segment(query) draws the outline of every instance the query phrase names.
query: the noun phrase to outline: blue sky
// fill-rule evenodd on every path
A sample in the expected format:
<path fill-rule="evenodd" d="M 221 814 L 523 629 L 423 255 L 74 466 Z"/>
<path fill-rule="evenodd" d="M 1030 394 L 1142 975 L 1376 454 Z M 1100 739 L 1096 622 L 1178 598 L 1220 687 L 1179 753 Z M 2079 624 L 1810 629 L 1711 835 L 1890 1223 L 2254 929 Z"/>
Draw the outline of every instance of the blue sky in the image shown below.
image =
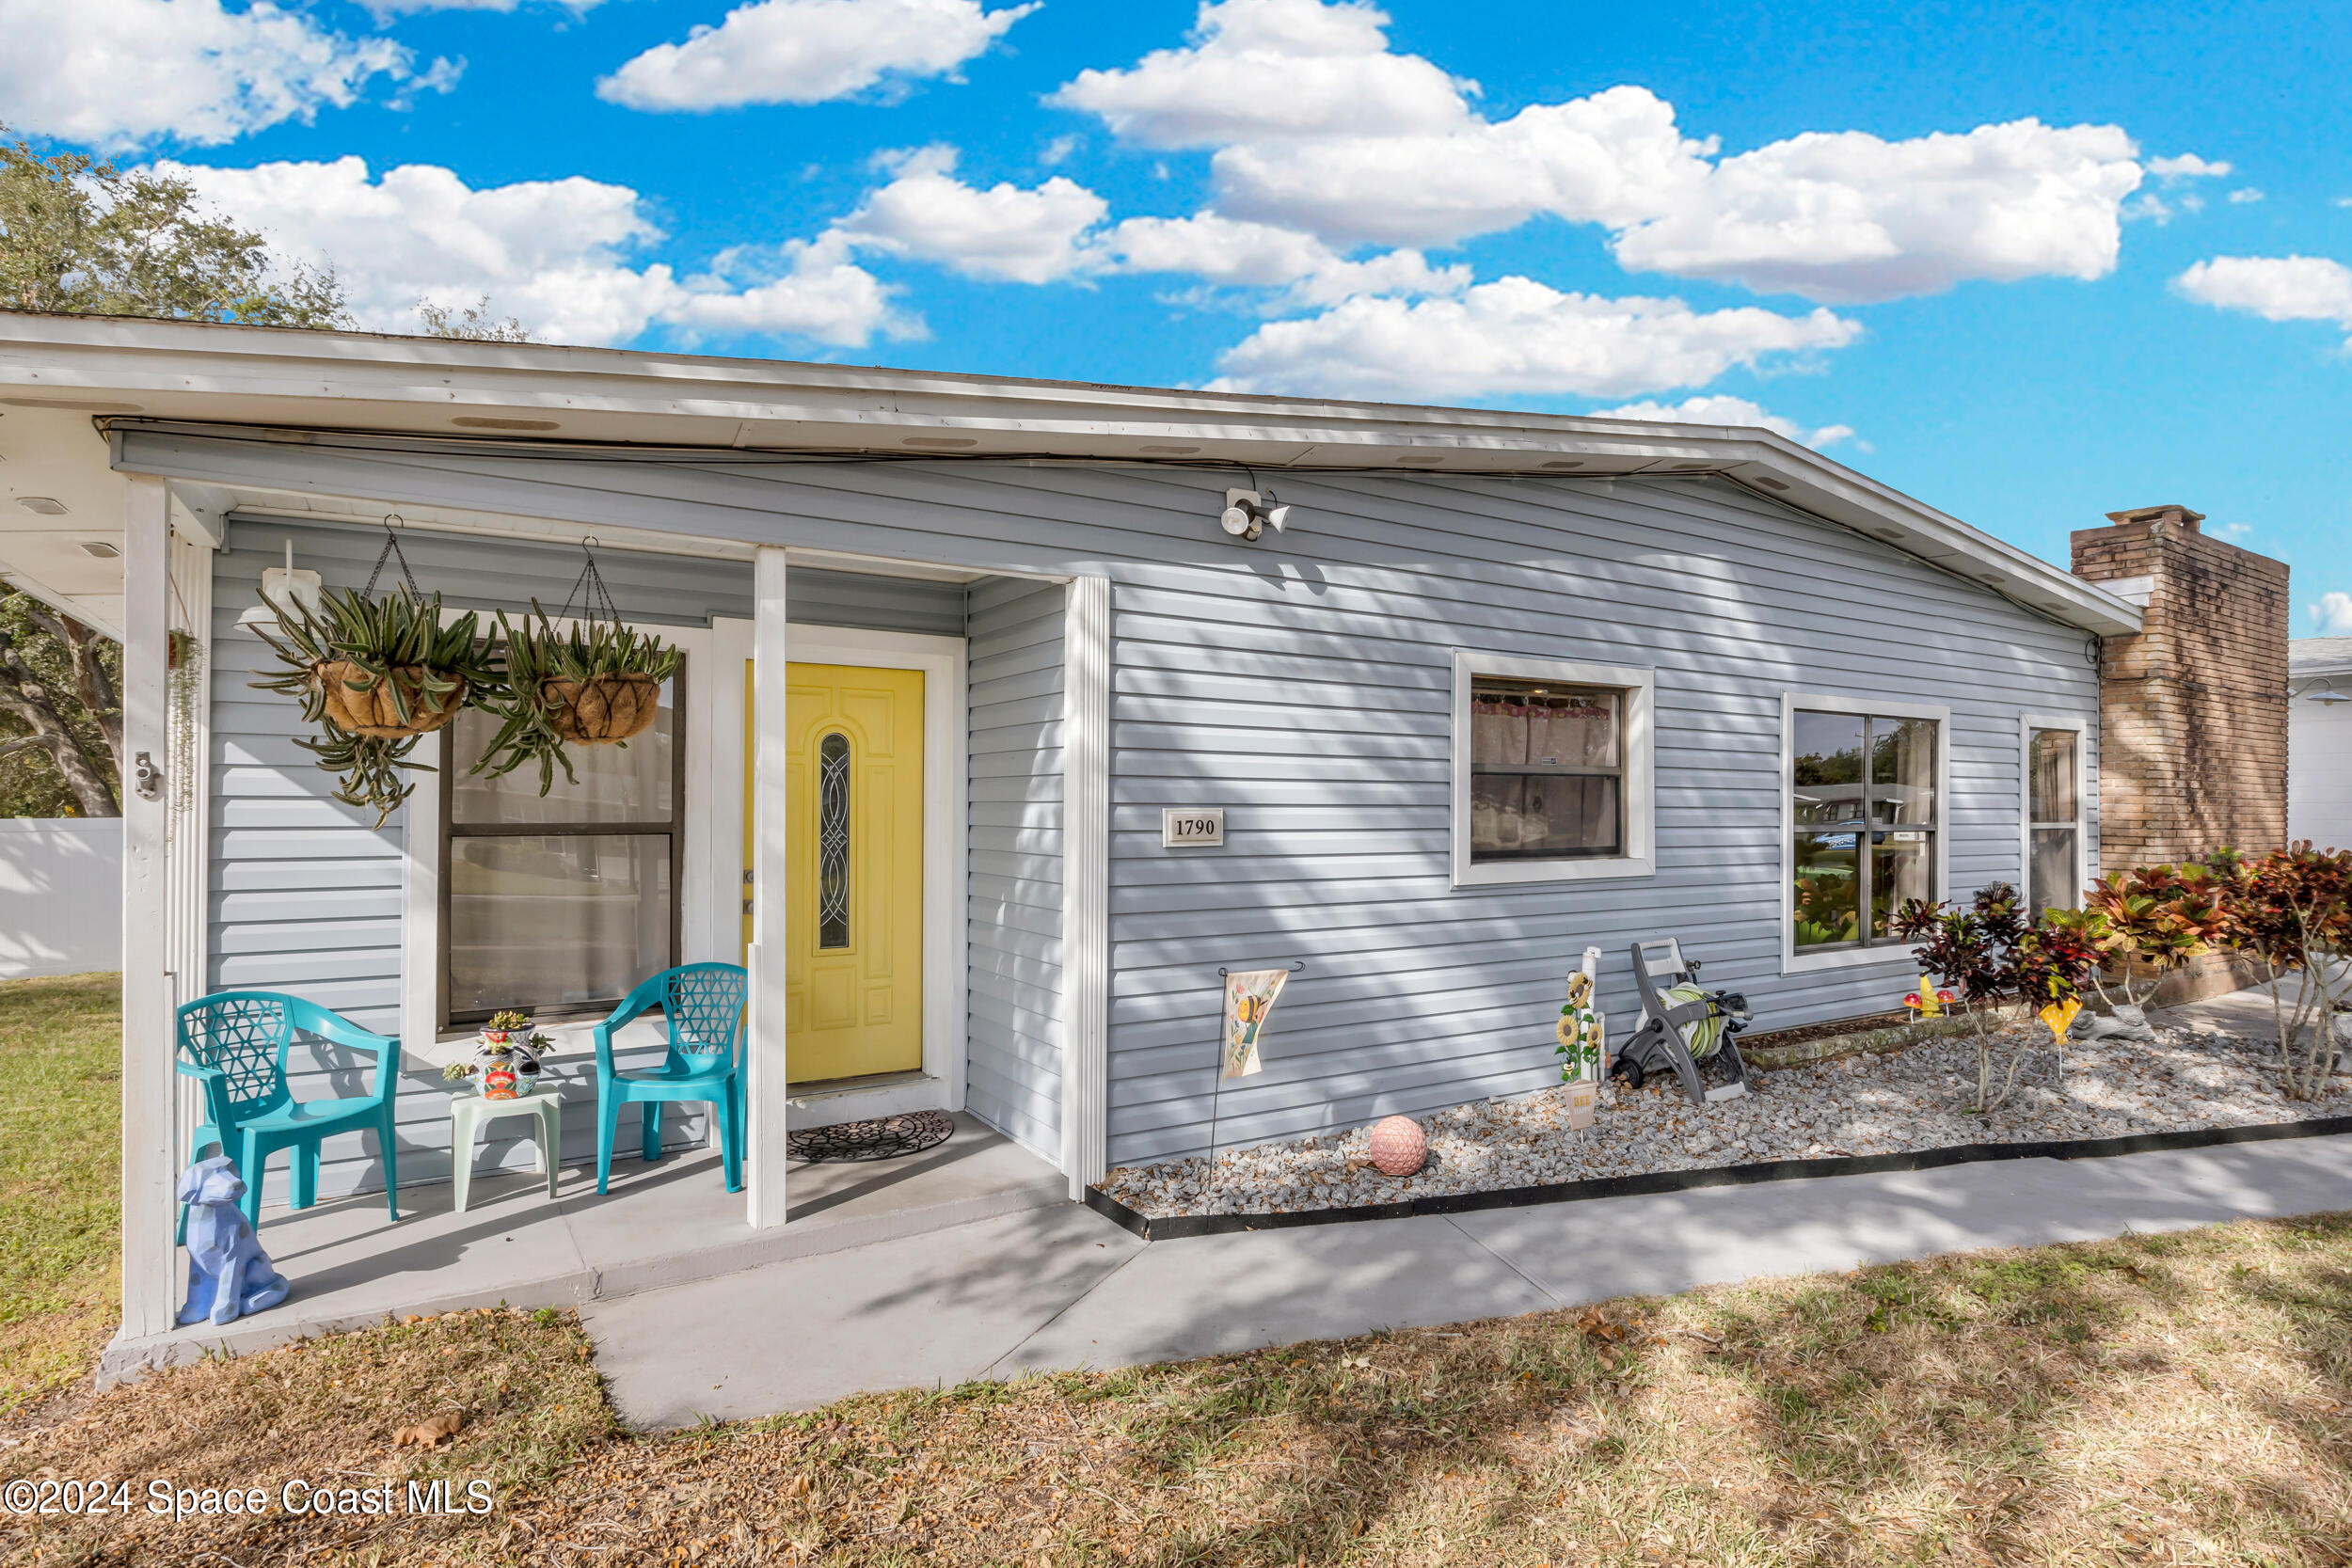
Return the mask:
<path fill-rule="evenodd" d="M 411 328 L 420 297 L 515 314 L 540 338 L 1160 385 L 1216 385 L 1576 412 L 1625 408 L 1775 422 L 1868 473 L 2053 560 L 2106 510 L 2179 500 L 2209 514 L 2208 529 L 2293 563 L 2296 633 L 2352 633 L 2352 459 L 2341 432 L 2352 403 L 2352 169 L 2345 162 L 2352 8 L 2316 4 L 2083 6 L 1731 4 L 1680 8 L 1547 4 L 912 0 L 610 0 L 598 5 L 287 7 L 205 0 L 1 0 L 0 119 L 56 144 L 186 166 L 218 205 L 343 274 L 363 325 Z"/>

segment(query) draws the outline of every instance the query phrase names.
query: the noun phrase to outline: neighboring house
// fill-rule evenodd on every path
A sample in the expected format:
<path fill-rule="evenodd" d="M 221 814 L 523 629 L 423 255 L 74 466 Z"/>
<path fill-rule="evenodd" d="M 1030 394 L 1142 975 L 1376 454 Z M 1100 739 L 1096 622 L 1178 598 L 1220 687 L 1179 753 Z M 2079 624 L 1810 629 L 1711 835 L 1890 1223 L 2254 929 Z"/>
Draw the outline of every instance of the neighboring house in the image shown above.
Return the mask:
<path fill-rule="evenodd" d="M 0 315 L 0 483 L 67 510 L 0 517 L 0 565 L 125 634 L 127 752 L 163 765 L 166 626 L 196 632 L 213 671 L 191 824 L 167 841 L 169 788 L 132 793 L 125 826 L 126 1335 L 169 1306 L 170 999 L 231 986 L 293 990 L 404 1038 L 418 1075 L 494 1006 L 592 1019 L 634 978 L 682 958 L 751 961 L 751 1221 L 781 1223 L 784 1127 L 916 1106 L 964 1108 L 1059 1165 L 1076 1192 L 1107 1168 L 1206 1148 L 1223 967 L 1305 961 L 1276 1014 L 1264 1072 L 1223 1090 L 1221 1140 L 1293 1135 L 1554 1082 L 1552 1025 L 1581 950 L 1601 948 L 1603 1006 L 1630 1022 L 1629 942 L 1671 933 L 1774 1028 L 1886 1009 L 1912 983 L 1915 962 L 1883 927 L 1893 902 L 2027 879 L 2040 901 L 2070 902 L 2100 857 L 2100 681 L 2085 641 L 2140 630 L 2136 606 L 1776 435 L 1751 430 L 192 324 Z M 420 752 L 448 765 L 385 827 L 330 799 L 292 700 L 249 689 L 265 650 L 238 622 L 285 555 L 338 586 L 367 578 L 393 511 L 418 579 L 457 607 L 558 606 L 591 537 L 623 614 L 680 644 L 686 667 L 659 732 L 556 794 L 469 779 L 471 718 Z M 405 1096 L 403 1173 L 447 1171 L 440 1096 Z M 1219 526 L 1229 488 L 1278 490 L 1288 526 L 1247 541 Z M 852 782 L 845 823 L 797 783 L 834 752 Z M 323 1193 L 381 1180 L 358 1140 L 330 1154 Z M 1221 843 L 1171 846 L 1163 815 L 1222 812 Z M 119 547 L 121 584 L 89 582 L 84 541 Z M 819 828 L 846 833 L 846 858 L 818 870 Z"/>
<path fill-rule="evenodd" d="M 2289 763 L 2288 834 L 2292 839 L 2308 840 L 2322 847 L 2352 848 L 2352 637 L 2303 639 L 2290 644 L 2288 693 Z"/>

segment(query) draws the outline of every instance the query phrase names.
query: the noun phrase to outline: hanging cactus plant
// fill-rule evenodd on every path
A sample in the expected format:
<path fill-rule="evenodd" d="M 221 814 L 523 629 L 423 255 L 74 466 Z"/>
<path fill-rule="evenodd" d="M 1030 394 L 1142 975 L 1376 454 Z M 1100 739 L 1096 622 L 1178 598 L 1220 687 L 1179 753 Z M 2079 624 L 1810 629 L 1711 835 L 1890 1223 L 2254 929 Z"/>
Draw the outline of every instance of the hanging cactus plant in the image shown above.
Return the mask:
<path fill-rule="evenodd" d="M 479 705 L 502 718 L 501 727 L 471 771 L 496 778 L 533 761 L 538 765 L 541 796 L 549 792 L 558 767 L 569 782 L 577 779 L 566 747 L 576 744 L 624 744 L 650 727 L 658 715 L 660 687 L 676 673 L 681 657 L 677 649 L 612 619 L 592 618 L 558 632 L 535 598 L 519 631 L 509 626 L 502 611 L 497 616 L 505 675 L 497 694 Z"/>
<path fill-rule="evenodd" d="M 465 706 L 495 703 L 503 689 L 494 647 L 481 633 L 476 614 L 469 611 L 443 625 L 440 596 L 396 591 L 380 598 L 347 590 L 328 590 L 314 613 L 298 603 L 282 605 L 263 594 L 278 617 L 278 635 L 261 632 L 283 669 L 254 687 L 298 697 L 306 721 L 322 728 L 322 737 L 296 741 L 318 756 L 320 768 L 341 774 L 335 799 L 376 810 L 378 828 L 414 790 L 400 772 L 433 769 L 409 759 L 419 738 L 448 724 Z"/>

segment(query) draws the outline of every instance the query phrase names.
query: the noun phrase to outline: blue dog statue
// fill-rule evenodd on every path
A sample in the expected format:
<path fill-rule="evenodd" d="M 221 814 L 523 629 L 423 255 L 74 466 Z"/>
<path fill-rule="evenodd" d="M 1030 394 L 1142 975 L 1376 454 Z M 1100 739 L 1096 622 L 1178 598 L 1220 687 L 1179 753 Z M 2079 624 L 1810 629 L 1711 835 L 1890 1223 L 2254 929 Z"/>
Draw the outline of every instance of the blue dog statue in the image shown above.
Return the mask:
<path fill-rule="evenodd" d="M 273 1267 L 238 1204 L 246 1188 L 231 1159 L 221 1154 L 194 1164 L 183 1174 L 177 1190 L 178 1199 L 191 1208 L 186 1241 L 190 1260 L 187 1300 L 177 1320 L 183 1326 L 208 1318 L 216 1326 L 280 1304 L 290 1292 L 289 1283 Z"/>

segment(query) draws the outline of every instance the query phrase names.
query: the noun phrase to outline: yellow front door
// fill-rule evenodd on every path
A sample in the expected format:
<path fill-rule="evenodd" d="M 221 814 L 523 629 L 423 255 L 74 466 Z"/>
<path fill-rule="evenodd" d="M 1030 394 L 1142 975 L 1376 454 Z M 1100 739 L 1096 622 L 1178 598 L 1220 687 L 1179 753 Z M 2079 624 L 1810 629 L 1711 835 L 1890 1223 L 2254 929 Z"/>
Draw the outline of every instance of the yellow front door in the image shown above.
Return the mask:
<path fill-rule="evenodd" d="M 789 667 L 789 866 L 787 927 L 789 1082 L 807 1083 L 921 1069 L 922 1060 L 923 744 L 924 674 L 919 671 L 793 662 Z M 751 745 L 747 717 L 746 801 L 754 799 Z M 746 809 L 746 864 L 750 863 L 751 812 Z"/>

